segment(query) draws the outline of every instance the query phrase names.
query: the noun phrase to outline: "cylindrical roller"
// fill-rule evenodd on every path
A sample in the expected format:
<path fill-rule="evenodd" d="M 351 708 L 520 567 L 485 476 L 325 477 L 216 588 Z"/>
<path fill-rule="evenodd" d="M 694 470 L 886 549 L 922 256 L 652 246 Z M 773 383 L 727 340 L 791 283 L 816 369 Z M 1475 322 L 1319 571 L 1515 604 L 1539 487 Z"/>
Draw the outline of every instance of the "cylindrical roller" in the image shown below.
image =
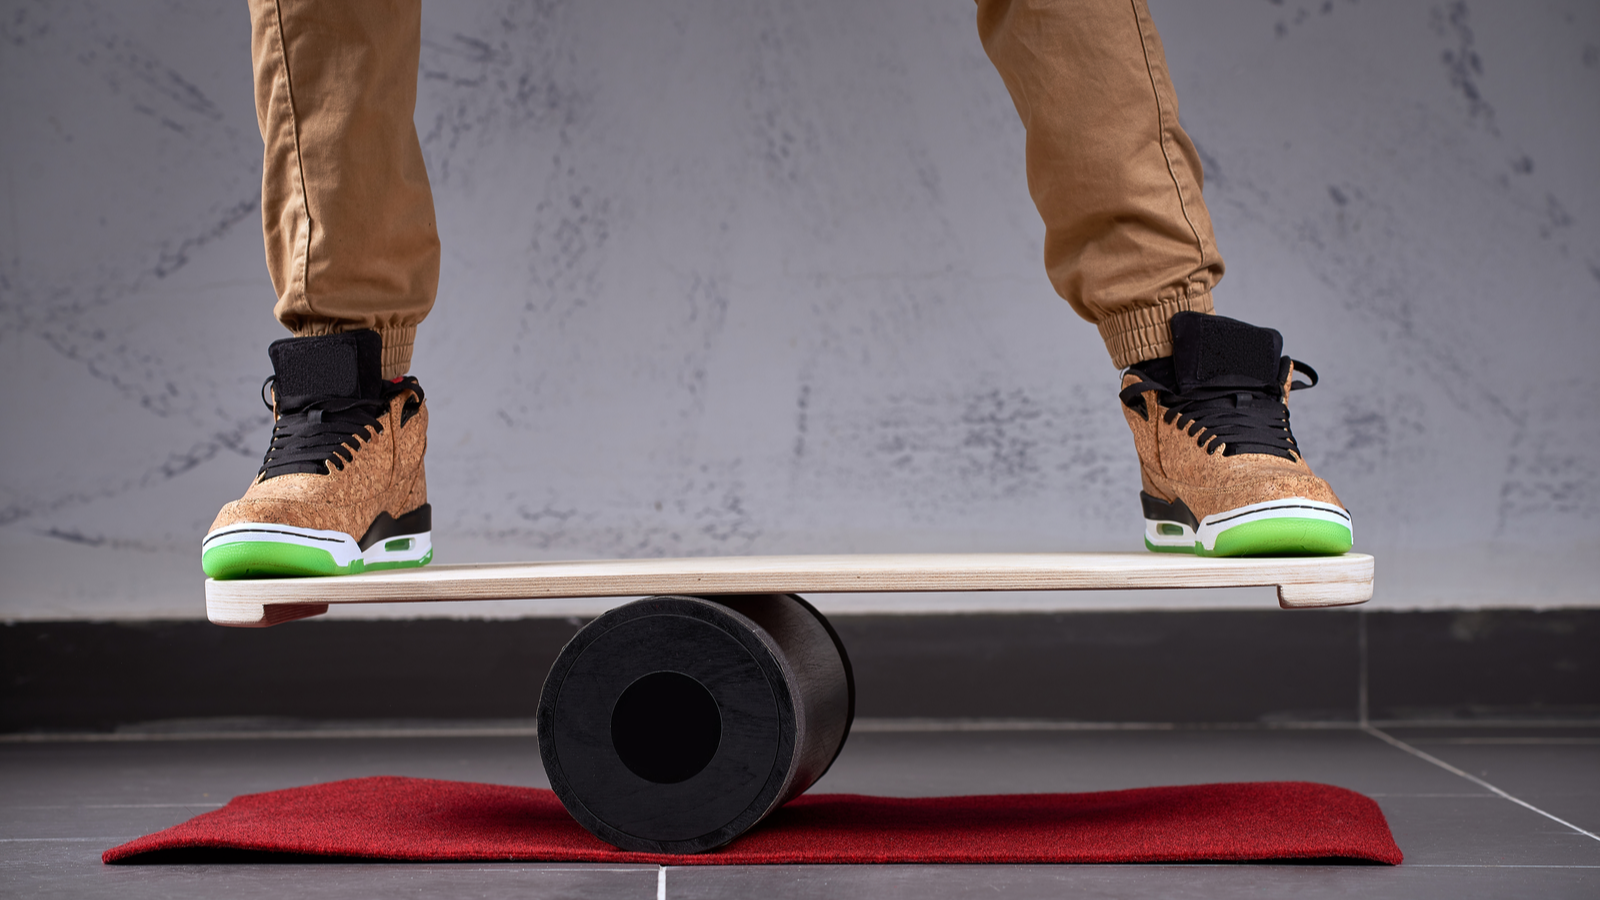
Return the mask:
<path fill-rule="evenodd" d="M 539 751 L 552 788 L 575 819 L 596 836 L 626 851 L 698 853 L 730 842 L 819 779 L 844 745 L 854 713 L 854 685 L 848 658 L 832 627 L 798 595 L 769 594 L 716 597 L 657 596 L 612 609 L 583 628 L 560 653 L 544 685 L 538 712 Z"/>

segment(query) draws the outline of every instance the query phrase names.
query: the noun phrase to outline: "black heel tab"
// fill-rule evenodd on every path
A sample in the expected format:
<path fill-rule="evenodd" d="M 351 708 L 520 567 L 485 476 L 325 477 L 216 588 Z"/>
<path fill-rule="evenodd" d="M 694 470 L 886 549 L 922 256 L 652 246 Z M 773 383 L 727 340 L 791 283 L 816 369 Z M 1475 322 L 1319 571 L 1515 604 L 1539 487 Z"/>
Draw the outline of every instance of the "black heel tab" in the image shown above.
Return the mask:
<path fill-rule="evenodd" d="M 1259 381 L 1264 384 L 1274 382 L 1282 352 L 1282 335 L 1274 329 L 1260 327 L 1222 316 L 1186 311 L 1174 314 L 1170 321 L 1173 338 L 1177 392 L 1183 395 L 1220 376 L 1241 376 Z"/>
<path fill-rule="evenodd" d="M 367 329 L 319 336 L 282 339 L 269 345 L 269 354 L 275 371 L 275 391 L 279 397 L 332 397 L 374 399 L 381 395 L 383 382 L 381 372 L 382 338 L 375 330 Z"/>

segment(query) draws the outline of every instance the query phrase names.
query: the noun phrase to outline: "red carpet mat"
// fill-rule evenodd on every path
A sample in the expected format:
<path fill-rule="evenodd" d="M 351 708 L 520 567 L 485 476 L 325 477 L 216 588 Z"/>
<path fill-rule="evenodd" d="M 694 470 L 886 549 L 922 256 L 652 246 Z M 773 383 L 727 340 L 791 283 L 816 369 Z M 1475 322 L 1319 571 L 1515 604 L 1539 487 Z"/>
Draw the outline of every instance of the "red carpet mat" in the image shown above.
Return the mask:
<path fill-rule="evenodd" d="M 562 861 L 697 864 L 862 863 L 1062 863 L 1339 858 L 1396 864 L 1403 858 L 1376 803 L 1361 794 L 1332 786 L 1300 782 L 1216 784 L 1077 794 L 1034 794 L 901 799 L 850 795 L 803 795 L 753 830 L 718 851 L 689 857 L 619 852 L 581 829 L 548 790 L 410 778 L 372 777 L 237 797 L 223 808 L 104 852 L 105 863 L 201 861 L 209 850 L 219 861 L 238 851 L 409 861 Z"/>

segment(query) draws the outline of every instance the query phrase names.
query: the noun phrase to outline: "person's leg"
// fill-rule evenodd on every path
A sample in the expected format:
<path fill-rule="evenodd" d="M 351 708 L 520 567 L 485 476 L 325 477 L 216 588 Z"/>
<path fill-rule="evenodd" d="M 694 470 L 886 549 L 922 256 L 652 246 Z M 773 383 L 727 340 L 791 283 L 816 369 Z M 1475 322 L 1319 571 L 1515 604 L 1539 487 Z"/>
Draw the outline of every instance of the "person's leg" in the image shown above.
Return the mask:
<path fill-rule="evenodd" d="M 294 335 L 304 337 L 371 328 L 383 337 L 383 377 L 391 379 L 407 373 L 415 330 L 434 304 L 441 255 L 431 191 L 413 121 L 418 79 L 421 0 L 342 0 L 333 3 L 304 0 L 250 0 L 256 104 L 264 144 L 262 206 L 267 262 L 278 297 L 274 314 Z"/>
<path fill-rule="evenodd" d="M 244 497 L 223 507 L 203 542 L 202 567 L 215 578 L 329 574 L 424 564 L 431 560 L 431 526 L 424 471 L 427 417 L 421 386 L 408 372 L 415 329 L 434 303 L 440 255 L 429 184 L 413 123 L 420 47 L 420 0 L 250 0 L 258 120 L 264 143 L 262 206 L 267 262 L 277 294 L 276 316 L 295 336 L 271 345 L 274 434 L 262 465 Z"/>
<path fill-rule="evenodd" d="M 1147 547 L 1156 550 L 1226 555 L 1344 552 L 1350 545 L 1350 518 L 1330 488 L 1307 467 L 1289 429 L 1287 401 L 1295 369 L 1277 332 L 1213 315 L 1211 291 L 1224 272 L 1201 191 L 1203 178 L 1198 153 L 1181 126 L 1163 49 L 1144 0 L 978 0 L 978 31 L 1025 124 L 1028 185 L 1045 225 L 1045 264 L 1053 285 L 1079 315 L 1098 326 L 1115 366 L 1126 369 L 1120 394 L 1140 459 Z"/>
<path fill-rule="evenodd" d="M 978 29 L 984 46 L 1006 84 L 1026 128 L 1026 168 L 1029 188 L 1046 228 L 1044 262 L 1053 285 L 1079 315 L 1098 326 L 1117 367 L 1172 353 L 1168 320 L 1178 311 L 1211 312 L 1211 290 L 1224 273 L 1201 192 L 1203 175 L 1196 149 L 1179 124 L 1177 104 L 1160 41 L 1143 0 L 978 0 Z"/>

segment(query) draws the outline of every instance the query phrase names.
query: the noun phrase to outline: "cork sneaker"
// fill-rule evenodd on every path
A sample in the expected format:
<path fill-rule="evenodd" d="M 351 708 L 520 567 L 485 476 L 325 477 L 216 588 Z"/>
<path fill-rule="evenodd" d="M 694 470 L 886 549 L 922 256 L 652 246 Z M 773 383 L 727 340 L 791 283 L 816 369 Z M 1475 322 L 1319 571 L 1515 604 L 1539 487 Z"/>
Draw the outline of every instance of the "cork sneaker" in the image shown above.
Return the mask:
<path fill-rule="evenodd" d="M 420 566 L 431 561 L 431 509 L 427 502 L 423 460 L 426 447 L 427 412 L 421 387 L 412 376 L 385 382 L 380 375 L 381 337 L 373 330 L 276 341 L 269 350 L 275 373 L 262 388 L 270 387 L 275 423 L 272 441 L 258 474 L 242 498 L 223 506 L 202 544 L 202 567 L 208 576 L 219 579 L 348 574 L 380 569 Z"/>
<path fill-rule="evenodd" d="M 1281 355 L 1282 337 L 1277 331 L 1214 315 L 1182 311 L 1171 319 L 1174 355 L 1134 365 L 1124 373 L 1120 398 L 1140 457 L 1146 547 L 1152 551 L 1193 553 L 1205 556 L 1344 554 L 1352 544 L 1351 516 L 1325 481 L 1313 474 L 1291 433 L 1287 403 L 1291 390 L 1304 390 L 1318 383 L 1314 369 Z"/>

